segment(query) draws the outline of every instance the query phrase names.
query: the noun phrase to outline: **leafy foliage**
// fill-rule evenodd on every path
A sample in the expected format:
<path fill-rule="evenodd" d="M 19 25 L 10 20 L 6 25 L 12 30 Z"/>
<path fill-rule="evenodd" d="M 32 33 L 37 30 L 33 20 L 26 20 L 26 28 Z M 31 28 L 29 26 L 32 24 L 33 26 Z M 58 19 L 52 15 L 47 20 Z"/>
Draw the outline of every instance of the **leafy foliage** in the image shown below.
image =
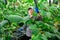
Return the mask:
<path fill-rule="evenodd" d="M 35 19 L 29 20 L 29 19 L 27 15 L 28 15 L 27 12 L 28 7 L 32 6 L 36 6 L 35 5 L 33 0 L 18 0 L 20 1 L 16 0 L 7 0 L 7 1 L 6 5 L 4 0 L 0 0 L 0 39 L 2 40 L 10 40 L 10 37 L 13 37 L 13 35 L 12 31 L 18 29 L 19 27 L 18 26 L 18 22 L 24 22 L 24 24 L 27 20 L 29 25 L 30 24 L 29 28 L 34 32 L 32 32 L 32 36 L 31 40 L 52 40 L 56 40 L 56 38 L 59 40 L 60 40 L 60 5 L 58 8 L 57 5 L 53 4 L 50 6 L 48 4 L 47 0 L 38 0 L 38 6 L 40 13 L 43 18 L 43 20 L 42 21 L 38 21 L 34 20 Z M 36 16 L 36 15 L 35 11 L 33 15 Z M 9 25 L 9 23 L 10 23 L 10 24 Z M 7 39 L 7 38 L 8 38 L 9 39 Z M 49 38 L 50 38 L 51 39 L 49 39 Z"/>

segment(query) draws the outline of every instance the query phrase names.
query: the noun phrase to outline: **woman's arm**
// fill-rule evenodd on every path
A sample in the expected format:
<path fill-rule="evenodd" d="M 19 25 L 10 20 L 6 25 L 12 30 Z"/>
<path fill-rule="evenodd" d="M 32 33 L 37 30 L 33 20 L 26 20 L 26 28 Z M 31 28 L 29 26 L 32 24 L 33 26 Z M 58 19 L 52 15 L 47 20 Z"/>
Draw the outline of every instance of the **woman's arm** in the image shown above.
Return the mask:
<path fill-rule="evenodd" d="M 36 18 L 37 21 L 42 21 L 42 17 L 39 12 L 38 15 Z"/>

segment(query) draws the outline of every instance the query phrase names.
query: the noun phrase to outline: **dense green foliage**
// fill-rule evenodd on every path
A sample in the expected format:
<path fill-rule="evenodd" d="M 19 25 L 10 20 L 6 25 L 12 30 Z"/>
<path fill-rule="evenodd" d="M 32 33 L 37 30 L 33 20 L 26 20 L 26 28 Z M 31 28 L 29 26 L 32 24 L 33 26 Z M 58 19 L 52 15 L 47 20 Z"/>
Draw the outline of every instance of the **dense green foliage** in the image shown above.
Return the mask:
<path fill-rule="evenodd" d="M 43 18 L 43 21 L 39 21 L 31 20 L 27 21 L 29 22 L 27 23 L 31 25 L 29 26 L 30 28 L 33 32 L 32 31 L 32 36 L 31 40 L 56 40 L 60 39 L 60 5 L 58 8 L 56 4 L 52 4 L 50 7 L 49 5 L 47 1 L 48 0 L 38 0 L 38 6 L 40 13 Z M 3 0 L 0 0 L 0 39 L 3 40 L 10 40 L 10 37 L 13 36 L 12 33 L 12 31 L 18 28 L 18 24 L 16 23 L 20 22 L 24 22 L 25 23 L 28 19 L 27 15 L 28 15 L 27 11 L 28 7 L 32 6 L 35 7 L 34 1 L 32 0 L 18 0 L 20 1 L 14 0 L 8 0 L 7 3 Z M 35 14 L 37 13 L 34 11 L 34 16 L 37 16 Z M 8 21 L 4 20 L 7 19 L 8 19 Z M 35 24 L 32 23 L 33 21 L 34 23 Z M 57 39 L 54 38 L 57 37 Z M 6 39 L 7 38 L 9 39 Z"/>

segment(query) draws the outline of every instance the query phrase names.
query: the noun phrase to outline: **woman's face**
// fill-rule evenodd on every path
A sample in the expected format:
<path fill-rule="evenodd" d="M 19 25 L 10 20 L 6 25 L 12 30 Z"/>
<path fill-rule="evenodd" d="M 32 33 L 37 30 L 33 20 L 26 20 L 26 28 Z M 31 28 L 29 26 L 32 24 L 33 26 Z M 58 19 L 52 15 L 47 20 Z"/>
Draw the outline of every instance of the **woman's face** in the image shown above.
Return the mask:
<path fill-rule="evenodd" d="M 34 14 L 33 13 L 33 9 L 30 9 L 29 12 L 30 15 Z"/>

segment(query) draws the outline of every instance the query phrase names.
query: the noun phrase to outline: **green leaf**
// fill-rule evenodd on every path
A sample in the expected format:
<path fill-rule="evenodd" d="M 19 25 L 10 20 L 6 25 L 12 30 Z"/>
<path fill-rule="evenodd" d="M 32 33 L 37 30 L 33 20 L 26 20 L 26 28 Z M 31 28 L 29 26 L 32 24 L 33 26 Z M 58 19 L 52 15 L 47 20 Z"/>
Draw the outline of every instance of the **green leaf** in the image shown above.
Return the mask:
<path fill-rule="evenodd" d="M 23 21 L 23 18 L 17 15 L 6 15 L 5 18 L 7 19 L 11 22 L 19 22 Z"/>
<path fill-rule="evenodd" d="M 0 24 L 0 28 L 1 27 L 5 26 L 8 22 L 7 20 L 3 20 Z"/>

